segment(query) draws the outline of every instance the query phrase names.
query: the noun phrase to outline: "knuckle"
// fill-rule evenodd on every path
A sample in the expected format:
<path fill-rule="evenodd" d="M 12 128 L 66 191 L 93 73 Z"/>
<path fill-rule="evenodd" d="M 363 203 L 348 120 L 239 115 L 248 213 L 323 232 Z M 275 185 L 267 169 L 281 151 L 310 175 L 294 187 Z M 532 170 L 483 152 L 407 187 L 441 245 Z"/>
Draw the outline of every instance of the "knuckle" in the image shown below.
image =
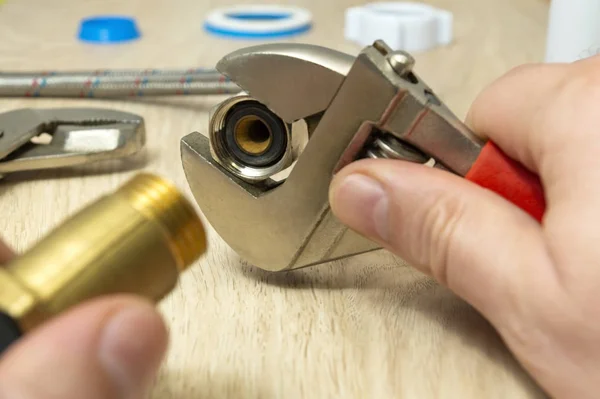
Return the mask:
<path fill-rule="evenodd" d="M 560 81 L 557 87 L 557 95 L 562 96 L 568 96 L 569 98 L 578 97 L 582 99 L 597 96 L 598 83 L 600 83 L 600 78 L 591 73 L 589 73 L 585 70 L 579 70 L 578 73 L 571 74 Z"/>
<path fill-rule="evenodd" d="M 465 201 L 459 196 L 442 194 L 433 200 L 430 205 L 426 207 L 420 224 L 420 229 L 417 235 L 419 241 L 417 245 L 421 250 L 420 261 L 429 266 L 434 278 L 444 285 L 448 285 L 452 267 L 459 251 L 457 245 L 461 228 L 467 209 Z"/>
<path fill-rule="evenodd" d="M 591 105 L 600 103 L 600 74 L 589 69 L 574 66 L 571 72 L 557 82 L 553 93 L 548 97 L 548 101 L 537 121 L 539 130 L 545 132 L 569 132 L 569 141 L 564 141 L 564 134 L 547 134 L 540 138 L 547 146 L 547 153 L 553 153 L 567 145 L 573 148 L 580 146 L 582 141 L 589 140 L 591 136 L 600 137 L 600 132 L 586 127 L 600 123 L 600 113 Z"/>
<path fill-rule="evenodd" d="M 538 73 L 540 69 L 545 67 L 545 65 L 538 63 L 530 63 L 526 64 L 522 64 L 511 68 L 503 77 L 505 79 L 519 78 L 524 75 L 529 75 L 533 73 Z"/>
<path fill-rule="evenodd" d="M 572 104 L 575 99 L 582 102 L 595 101 L 600 97 L 600 76 L 597 72 L 600 65 L 600 58 L 597 59 L 585 60 L 585 62 L 580 64 L 575 63 L 568 66 L 561 78 L 557 83 L 557 98 L 564 99 Z"/>
<path fill-rule="evenodd" d="M 512 68 L 502 76 L 491 83 L 482 90 L 473 101 L 470 108 L 466 119 L 467 123 L 472 129 L 480 134 L 484 134 L 488 130 L 493 130 L 491 127 L 496 118 L 490 118 L 490 110 L 502 109 L 505 108 L 507 97 L 507 88 L 512 88 L 522 86 L 523 82 L 531 81 L 551 66 L 539 64 L 523 64 Z M 509 95 L 512 95 L 512 90 Z"/>

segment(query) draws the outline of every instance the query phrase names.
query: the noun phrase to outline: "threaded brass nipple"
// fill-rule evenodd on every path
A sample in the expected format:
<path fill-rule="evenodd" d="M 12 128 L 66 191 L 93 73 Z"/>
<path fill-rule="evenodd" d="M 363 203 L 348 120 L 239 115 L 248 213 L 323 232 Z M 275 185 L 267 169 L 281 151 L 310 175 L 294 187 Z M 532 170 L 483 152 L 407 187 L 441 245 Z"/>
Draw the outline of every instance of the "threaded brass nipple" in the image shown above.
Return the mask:
<path fill-rule="evenodd" d="M 195 262 L 206 251 L 206 240 L 204 228 L 199 217 L 191 205 L 172 184 L 155 175 L 143 173 L 134 177 L 113 193 L 105 196 L 82 209 L 26 252 L 12 261 L 6 268 L 0 269 L 0 311 L 19 323 L 19 328 L 26 332 L 48 319 L 85 300 L 104 295 L 123 293 L 141 295 L 157 303 L 176 286 L 179 274 Z"/>
<path fill-rule="evenodd" d="M 181 272 L 191 265 L 206 249 L 206 242 L 205 231 L 201 221 L 191 204 L 171 183 L 155 175 L 143 173 L 136 176 L 120 188 L 118 192 L 127 197 L 133 207 L 150 219 L 154 219 L 164 227 L 169 241 L 178 260 L 178 267 Z"/>

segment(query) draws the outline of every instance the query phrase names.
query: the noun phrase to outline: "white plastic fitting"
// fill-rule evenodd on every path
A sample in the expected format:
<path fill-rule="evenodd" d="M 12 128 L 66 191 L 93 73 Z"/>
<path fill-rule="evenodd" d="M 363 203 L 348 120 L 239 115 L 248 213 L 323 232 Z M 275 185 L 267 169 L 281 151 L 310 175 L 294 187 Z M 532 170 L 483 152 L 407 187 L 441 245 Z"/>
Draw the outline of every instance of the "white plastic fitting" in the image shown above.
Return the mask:
<path fill-rule="evenodd" d="M 552 63 L 559 62 L 570 63 L 597 54 L 600 47 L 600 0 L 552 0 L 550 7 L 545 60 Z"/>
<path fill-rule="evenodd" d="M 369 46 L 376 40 L 383 40 L 393 49 L 416 53 L 428 50 L 438 46 L 449 44 L 452 40 L 453 34 L 453 14 L 426 4 L 415 2 L 378 2 L 350 8 L 346 10 L 345 28 L 345 38 L 362 46 Z"/>

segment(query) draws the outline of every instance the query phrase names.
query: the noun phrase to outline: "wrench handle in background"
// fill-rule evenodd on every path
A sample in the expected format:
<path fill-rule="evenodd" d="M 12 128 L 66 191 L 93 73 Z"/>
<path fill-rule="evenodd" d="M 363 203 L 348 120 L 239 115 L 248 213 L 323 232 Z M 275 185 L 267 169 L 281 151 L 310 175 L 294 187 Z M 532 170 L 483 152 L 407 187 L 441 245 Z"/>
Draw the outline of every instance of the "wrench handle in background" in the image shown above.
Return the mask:
<path fill-rule="evenodd" d="M 541 222 L 546 208 L 545 198 L 542 184 L 538 176 L 531 172 L 522 165 L 507 156 L 497 145 L 490 141 L 484 147 L 480 155 L 465 178 L 483 187 L 495 192 L 519 207 Z"/>

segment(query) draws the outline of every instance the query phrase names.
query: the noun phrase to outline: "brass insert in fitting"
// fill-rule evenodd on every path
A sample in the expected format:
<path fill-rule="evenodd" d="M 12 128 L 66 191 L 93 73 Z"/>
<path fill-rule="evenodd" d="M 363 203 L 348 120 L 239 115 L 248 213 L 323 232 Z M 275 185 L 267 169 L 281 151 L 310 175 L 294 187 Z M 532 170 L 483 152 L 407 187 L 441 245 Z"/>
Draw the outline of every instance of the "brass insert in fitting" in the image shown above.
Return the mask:
<path fill-rule="evenodd" d="M 167 295 L 175 287 L 180 273 L 194 263 L 206 250 L 205 230 L 199 217 L 192 206 L 173 185 L 159 177 L 144 173 L 136 176 L 112 194 L 103 197 L 81 210 L 29 250 L 0 270 L 0 313 L 4 313 L 16 321 L 24 333 L 82 301 L 108 294 L 126 293 L 140 295 L 157 302 Z"/>
<path fill-rule="evenodd" d="M 236 124 L 234 128 L 234 137 L 236 143 L 242 151 L 251 156 L 259 156 L 265 153 L 271 146 L 273 142 L 273 134 L 271 129 L 266 122 L 257 116 L 253 115 L 247 115 L 249 116 L 242 117 Z"/>

